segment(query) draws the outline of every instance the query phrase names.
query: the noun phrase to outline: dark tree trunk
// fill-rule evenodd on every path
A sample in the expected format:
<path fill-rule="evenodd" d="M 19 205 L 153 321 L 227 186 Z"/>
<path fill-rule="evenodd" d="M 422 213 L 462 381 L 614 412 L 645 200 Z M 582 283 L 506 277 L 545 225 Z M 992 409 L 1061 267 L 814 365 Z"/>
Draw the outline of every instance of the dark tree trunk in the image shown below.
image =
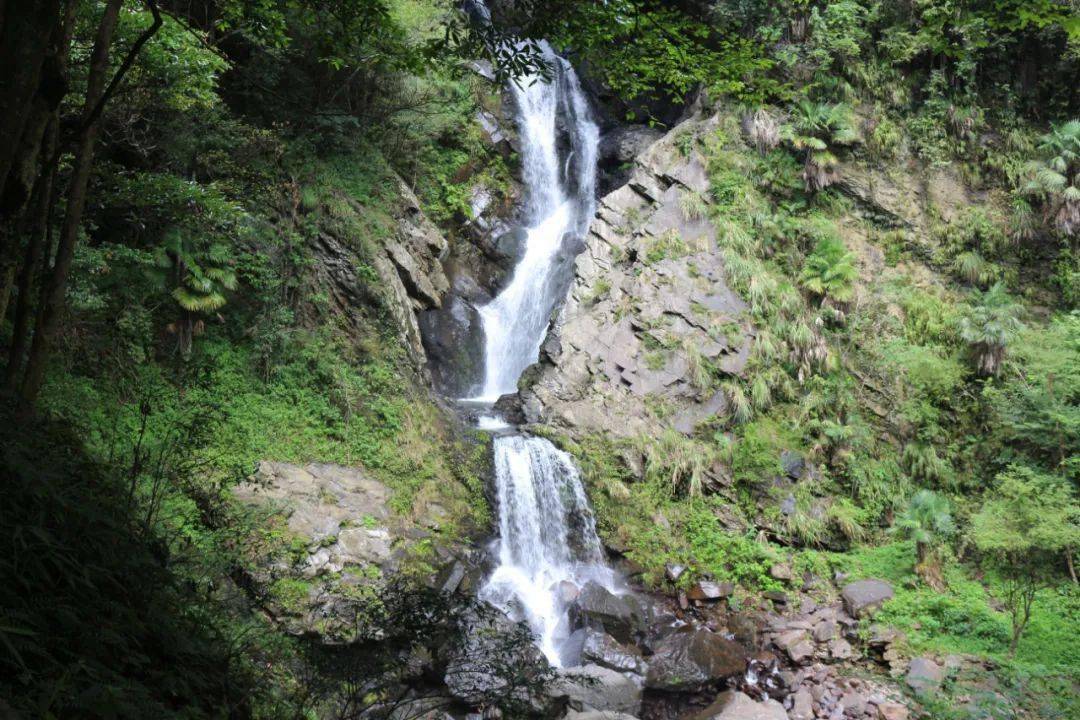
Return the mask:
<path fill-rule="evenodd" d="M 14 263 L 8 263 L 0 269 L 0 322 L 6 317 L 7 309 L 15 282 L 16 266 Z"/>
<path fill-rule="evenodd" d="M 34 191 L 29 222 L 25 223 L 27 229 L 25 233 L 27 245 L 19 275 L 18 290 L 13 321 L 12 337 L 4 380 L 4 387 L 9 391 L 14 391 L 28 343 L 32 308 L 31 300 L 37 278 L 43 274 L 42 267 L 43 257 L 47 266 L 49 254 L 46 249 L 54 202 L 55 164 L 50 163 L 38 180 Z M 54 115 L 53 121 L 46 132 L 46 138 L 43 144 L 43 157 L 48 158 L 54 153 L 58 135 L 59 117 Z"/>
<path fill-rule="evenodd" d="M 75 2 L 70 3 L 61 18 L 56 12 L 61 8 L 58 0 L 40 3 L 34 12 L 18 12 L 4 25 L 3 36 L 4 48 L 0 50 L 0 57 L 20 52 L 19 61 L 26 65 L 7 65 L 10 59 L 0 60 L 0 67 L 17 68 L 6 81 L 0 81 L 0 114 L 0 159 L 3 175 L 0 179 L 0 319 L 5 317 L 17 274 L 21 217 L 39 174 L 39 155 L 46 127 L 66 92 L 65 59 L 70 31 L 74 18 Z M 13 39 L 8 34 L 20 28 L 28 32 L 31 28 L 40 35 L 32 39 Z M 26 97 L 27 88 L 33 89 Z"/>
<path fill-rule="evenodd" d="M 21 389 L 21 398 L 25 409 L 31 407 L 36 399 L 42 383 L 47 355 L 56 327 L 62 305 L 86 199 L 86 193 L 94 156 L 94 151 L 100 124 L 98 103 L 104 96 L 109 63 L 109 50 L 123 0 L 109 0 L 98 28 L 91 57 L 83 115 L 83 123 L 67 193 L 67 205 L 58 243 L 57 253 L 52 272 L 47 281 L 42 305 L 38 310 L 34 336 Z"/>
<path fill-rule="evenodd" d="M 90 60 L 86 94 L 73 167 L 68 187 L 67 204 L 52 271 L 44 288 L 35 326 L 35 330 L 21 389 L 21 408 L 23 412 L 29 411 L 36 400 L 44 375 L 44 368 L 62 305 L 86 199 L 86 195 L 103 108 L 123 80 L 144 45 L 161 28 L 163 21 L 155 0 L 145 0 L 153 16 L 153 22 L 135 41 L 106 87 L 106 78 L 109 68 L 109 50 L 123 0 L 108 0 L 99 26 Z"/>
<path fill-rule="evenodd" d="M 926 543 L 916 542 L 917 563 L 921 565 L 925 564 L 929 555 L 929 548 Z"/>
<path fill-rule="evenodd" d="M 8 7 L 5 2 L 2 30 L 0 34 L 0 67 L 5 69 L 0 75 L 0 189 L 5 188 L 33 106 L 33 97 L 38 93 L 42 72 L 56 28 L 61 25 L 61 4 L 59 0 L 37 0 L 20 3 L 18 7 Z"/>
<path fill-rule="evenodd" d="M 52 30 L 45 58 L 40 69 L 38 85 L 32 100 L 18 144 L 13 150 L 11 165 L 0 200 L 0 207 L 6 216 L 15 216 L 21 212 L 29 198 L 37 177 L 45 168 L 39 160 L 46 129 L 68 90 L 67 63 L 77 4 L 69 1 L 61 19 Z M 46 166 L 51 164 L 51 157 L 43 161 Z"/>

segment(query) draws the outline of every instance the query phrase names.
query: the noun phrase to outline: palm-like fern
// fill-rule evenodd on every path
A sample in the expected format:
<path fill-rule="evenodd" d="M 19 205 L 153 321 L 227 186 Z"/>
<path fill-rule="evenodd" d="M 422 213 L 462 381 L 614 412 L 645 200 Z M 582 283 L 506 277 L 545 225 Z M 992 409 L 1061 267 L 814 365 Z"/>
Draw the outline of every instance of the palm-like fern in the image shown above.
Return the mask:
<path fill-rule="evenodd" d="M 997 273 L 996 266 L 989 262 L 976 250 L 967 250 L 956 256 L 953 261 L 953 269 L 961 278 L 974 285 L 984 286 L 990 283 L 995 277 Z"/>
<path fill-rule="evenodd" d="M 920 490 L 912 498 L 904 512 L 897 517 L 893 530 L 896 534 L 905 539 L 913 540 L 915 544 L 919 573 L 932 585 L 940 585 L 940 572 L 934 550 L 955 532 L 955 525 L 952 517 L 950 504 L 946 498 L 930 490 Z"/>
<path fill-rule="evenodd" d="M 996 283 L 987 292 L 976 292 L 976 301 L 967 315 L 961 318 L 959 328 L 961 337 L 971 345 L 978 372 L 984 376 L 996 376 L 1000 371 L 1008 346 L 1024 326 L 1019 318 L 1021 307 L 1009 296 L 1002 283 Z"/>
<path fill-rule="evenodd" d="M 726 459 L 728 448 L 701 442 L 688 438 L 670 429 L 655 437 L 643 436 L 637 439 L 635 445 L 645 460 L 645 475 L 648 480 L 670 485 L 673 495 L 685 494 L 701 497 L 717 464 Z"/>
<path fill-rule="evenodd" d="M 774 115 L 764 108 L 758 108 L 754 113 L 744 116 L 742 123 L 744 133 L 762 156 L 771 150 L 778 146 L 782 138 L 781 126 Z"/>
<path fill-rule="evenodd" d="M 791 122 L 785 129 L 787 138 L 795 149 L 804 152 L 804 165 L 803 178 L 807 191 L 812 192 L 820 190 L 835 183 L 839 177 L 837 170 L 838 161 L 832 146 L 856 143 L 858 139 L 851 108 L 844 104 L 815 103 L 806 99 L 795 104 L 791 112 Z"/>
<path fill-rule="evenodd" d="M 181 317 L 177 330 L 179 350 L 186 357 L 190 352 L 194 315 L 212 313 L 225 305 L 227 301 L 226 293 L 237 288 L 237 276 L 231 265 L 232 257 L 229 248 L 225 244 L 213 242 L 203 246 L 194 238 L 178 229 L 172 229 L 165 237 L 157 258 L 160 279 L 163 285 L 172 287 L 170 294 L 180 307 Z"/>
<path fill-rule="evenodd" d="M 858 275 L 854 262 L 854 255 L 848 251 L 839 238 L 827 236 L 819 240 L 814 250 L 806 259 L 800 277 L 801 284 L 807 289 L 819 296 L 828 297 L 837 302 L 846 303 L 852 299 L 854 292 L 854 282 Z"/>
<path fill-rule="evenodd" d="M 1041 201 L 1047 218 L 1057 230 L 1067 236 L 1080 235 L 1080 120 L 1073 120 L 1054 127 L 1042 137 L 1037 148 L 1042 157 L 1029 163 L 1027 167 L 1027 180 L 1022 187 L 1023 191 Z"/>

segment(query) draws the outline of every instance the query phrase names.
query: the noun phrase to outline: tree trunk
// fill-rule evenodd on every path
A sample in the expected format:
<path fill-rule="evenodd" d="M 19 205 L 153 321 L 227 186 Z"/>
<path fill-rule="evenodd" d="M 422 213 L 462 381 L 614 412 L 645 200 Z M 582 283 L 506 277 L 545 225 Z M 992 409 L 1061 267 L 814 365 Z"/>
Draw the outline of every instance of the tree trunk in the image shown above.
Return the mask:
<path fill-rule="evenodd" d="M 68 3 L 59 22 L 52 28 L 46 55 L 42 63 L 37 86 L 17 145 L 13 150 L 11 164 L 0 201 L 0 210 L 5 216 L 14 217 L 20 213 L 29 199 L 37 178 L 51 164 L 51 158 L 39 163 L 46 130 L 69 88 L 67 69 L 67 62 L 74 25 L 75 13 L 78 3 L 73 1 Z"/>
<path fill-rule="evenodd" d="M 84 122 L 75 156 L 67 197 L 67 205 L 58 243 L 56 257 L 51 275 L 48 279 L 42 305 L 38 310 L 36 327 L 21 390 L 21 398 L 24 409 L 29 409 L 36 400 L 43 380 L 46 358 L 55 333 L 59 314 L 64 300 L 65 291 L 86 201 L 86 194 L 100 122 L 95 116 L 101 111 L 96 107 L 104 95 L 109 63 L 109 50 L 123 0 L 109 0 L 98 28 L 90 63 L 83 114 Z"/>
<path fill-rule="evenodd" d="M 6 316 L 9 302 L 14 284 L 16 271 L 16 265 L 13 263 L 9 263 L 0 270 L 0 323 Z"/>
<path fill-rule="evenodd" d="M 42 259 L 47 265 L 49 257 L 46 251 L 54 201 L 55 164 L 51 164 L 38 179 L 33 195 L 32 215 L 25 225 L 28 229 L 25 233 L 27 245 L 19 275 L 18 290 L 13 321 L 12 337 L 4 380 L 4 388 L 13 392 L 16 388 L 17 380 L 29 339 L 30 322 L 35 282 L 41 273 Z M 46 159 L 54 153 L 58 135 L 59 116 L 55 115 L 47 131 L 42 154 Z"/>
<path fill-rule="evenodd" d="M 2 31 L 0 35 L 0 67 L 6 69 L 0 75 L 0 190 L 5 187 L 32 108 L 32 101 L 39 88 L 41 74 L 56 28 L 60 25 L 61 5 L 60 0 L 39 0 L 19 4 L 18 8 L 5 6 Z"/>

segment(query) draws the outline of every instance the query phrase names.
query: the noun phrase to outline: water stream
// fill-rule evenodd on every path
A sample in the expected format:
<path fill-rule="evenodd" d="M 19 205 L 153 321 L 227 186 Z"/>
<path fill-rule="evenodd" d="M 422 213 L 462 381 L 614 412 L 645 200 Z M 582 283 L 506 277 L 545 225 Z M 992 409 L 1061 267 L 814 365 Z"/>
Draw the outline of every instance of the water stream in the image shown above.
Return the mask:
<path fill-rule="evenodd" d="M 526 235 L 523 255 L 514 269 L 509 283 L 494 300 L 479 309 L 485 335 L 485 376 L 479 400 L 494 402 L 501 395 L 514 392 L 521 373 L 536 360 L 551 313 L 566 291 L 566 251 L 585 233 L 594 210 L 595 175 L 598 134 L 573 68 L 544 45 L 545 55 L 555 74 L 550 83 L 527 77 L 510 86 L 518 113 L 523 181 L 526 195 L 523 213 Z M 560 158 L 560 128 L 569 146 Z"/>
<path fill-rule="evenodd" d="M 566 293 L 574 248 L 580 244 L 594 210 L 595 176 L 598 133 L 573 68 L 544 45 L 545 56 L 554 73 L 550 83 L 532 77 L 510 85 L 518 115 L 525 196 L 522 217 L 526 231 L 524 249 L 508 284 L 491 302 L 479 309 L 485 335 L 485 374 L 481 393 L 471 401 L 491 404 L 503 394 L 515 392 L 517 381 L 524 369 L 536 361 L 551 313 Z M 493 441 L 498 513 L 497 566 L 481 591 L 481 597 L 530 624 L 548 661 L 561 666 L 560 647 L 569 634 L 567 605 L 578 587 L 591 580 L 615 590 L 616 576 L 605 564 L 593 517 L 577 468 L 570 456 L 545 439 L 515 433 L 495 415 L 482 416 L 479 426 L 499 433 Z"/>

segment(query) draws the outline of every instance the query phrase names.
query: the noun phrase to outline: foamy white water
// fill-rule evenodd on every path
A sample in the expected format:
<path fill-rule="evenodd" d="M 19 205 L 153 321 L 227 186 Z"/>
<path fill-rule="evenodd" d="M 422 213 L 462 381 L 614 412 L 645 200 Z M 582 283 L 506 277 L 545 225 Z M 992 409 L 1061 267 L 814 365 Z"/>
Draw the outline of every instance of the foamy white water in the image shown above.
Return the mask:
<path fill-rule="evenodd" d="M 575 238 L 583 238 L 594 210 L 595 175 L 598 132 L 573 69 L 545 44 L 544 53 L 555 74 L 551 83 L 528 77 L 512 88 L 518 112 L 526 200 L 522 215 L 527 228 L 524 252 L 503 292 L 479 310 L 485 333 L 485 378 L 477 401 L 492 403 L 504 394 L 514 392 L 521 373 L 536 360 L 552 312 L 566 291 L 568 265 L 558 260 Z M 543 438 L 504 434 L 493 439 L 499 524 L 498 565 L 481 591 L 481 597 L 526 621 L 538 638 L 539 646 L 552 664 L 561 666 L 560 649 L 569 632 L 566 598 L 590 579 L 615 591 L 617 578 L 605 564 L 592 513 L 578 471 L 571 457 Z M 499 430 L 505 423 L 486 414 L 479 419 L 480 427 Z M 568 141 L 560 145 L 560 130 Z"/>
<path fill-rule="evenodd" d="M 494 450 L 499 518 L 498 565 L 481 591 L 482 598 L 505 609 L 512 615 L 519 613 L 537 636 L 540 648 L 553 665 L 561 665 L 560 649 L 570 632 L 563 583 L 577 589 L 590 579 L 614 590 L 617 578 L 605 563 L 594 520 L 578 471 L 571 457 L 541 438 L 516 435 L 494 439 Z"/>
<path fill-rule="evenodd" d="M 485 378 L 477 400 L 494 402 L 499 396 L 516 391 L 516 382 L 525 368 L 536 361 L 551 313 L 566 287 L 557 276 L 556 256 L 574 236 L 583 237 L 594 209 L 595 168 L 598 132 L 572 67 L 543 44 L 544 53 L 555 74 L 550 83 L 536 78 L 523 78 L 519 85 L 510 84 L 520 118 L 518 123 L 522 149 L 522 173 L 526 194 L 523 216 L 526 226 L 525 253 L 514 269 L 510 282 L 496 298 L 479 309 L 485 335 Z M 559 158 L 558 132 L 560 116 L 569 136 L 570 148 L 564 159 Z"/>

